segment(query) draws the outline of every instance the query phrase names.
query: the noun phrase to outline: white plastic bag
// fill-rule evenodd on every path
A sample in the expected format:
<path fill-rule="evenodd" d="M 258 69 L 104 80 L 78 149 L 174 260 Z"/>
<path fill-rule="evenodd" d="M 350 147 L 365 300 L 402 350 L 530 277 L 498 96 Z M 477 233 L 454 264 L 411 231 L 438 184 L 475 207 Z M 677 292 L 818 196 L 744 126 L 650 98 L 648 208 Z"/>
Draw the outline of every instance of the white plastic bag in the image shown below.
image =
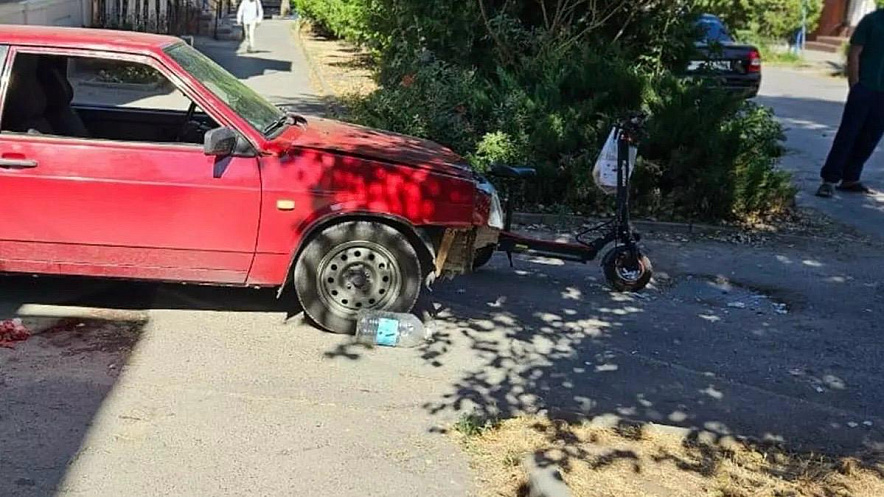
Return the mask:
<path fill-rule="evenodd" d="M 610 190 L 617 188 L 618 148 L 618 143 L 620 131 L 617 127 L 613 127 L 602 149 L 593 169 L 593 178 L 596 184 L 603 189 Z M 631 178 L 637 158 L 637 151 L 636 147 L 630 145 L 628 157 L 629 166 L 629 175 Z"/>

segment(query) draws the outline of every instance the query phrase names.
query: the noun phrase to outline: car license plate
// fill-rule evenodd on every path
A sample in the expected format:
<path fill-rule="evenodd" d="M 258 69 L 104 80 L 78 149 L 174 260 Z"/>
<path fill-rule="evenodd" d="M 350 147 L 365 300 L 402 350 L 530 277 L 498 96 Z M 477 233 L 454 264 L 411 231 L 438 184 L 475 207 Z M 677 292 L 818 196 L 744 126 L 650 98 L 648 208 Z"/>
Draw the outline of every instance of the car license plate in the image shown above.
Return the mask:
<path fill-rule="evenodd" d="M 729 61 L 691 61 L 689 65 L 689 71 L 707 70 L 718 71 L 731 71 L 731 65 Z"/>

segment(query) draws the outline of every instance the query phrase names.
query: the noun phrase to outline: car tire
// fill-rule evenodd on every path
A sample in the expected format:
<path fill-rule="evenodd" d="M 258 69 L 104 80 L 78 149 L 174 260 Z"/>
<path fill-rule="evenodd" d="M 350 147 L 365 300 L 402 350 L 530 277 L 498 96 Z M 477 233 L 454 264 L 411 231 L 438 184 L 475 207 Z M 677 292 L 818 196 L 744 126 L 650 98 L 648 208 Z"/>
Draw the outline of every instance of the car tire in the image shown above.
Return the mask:
<path fill-rule="evenodd" d="M 486 265 L 490 261 L 496 250 L 496 245 L 490 245 L 477 250 L 474 256 L 473 269 L 474 271 Z"/>
<path fill-rule="evenodd" d="M 293 277 L 296 293 L 306 315 L 322 328 L 333 333 L 354 334 L 359 312 L 367 310 L 382 310 L 394 312 L 411 312 L 420 294 L 422 269 L 420 259 L 414 247 L 400 231 L 381 223 L 365 221 L 349 221 L 328 227 L 312 237 L 298 258 Z"/>

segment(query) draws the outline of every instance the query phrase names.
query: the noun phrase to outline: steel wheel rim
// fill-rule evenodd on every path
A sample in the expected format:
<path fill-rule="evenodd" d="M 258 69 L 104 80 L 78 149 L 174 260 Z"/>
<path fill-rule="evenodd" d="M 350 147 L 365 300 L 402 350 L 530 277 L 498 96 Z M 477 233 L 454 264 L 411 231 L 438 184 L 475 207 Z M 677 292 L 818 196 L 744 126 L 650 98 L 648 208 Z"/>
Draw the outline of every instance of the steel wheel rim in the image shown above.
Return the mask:
<path fill-rule="evenodd" d="M 645 270 L 644 266 L 640 258 L 636 258 L 635 263 L 635 269 L 629 269 L 625 263 L 630 254 L 627 253 L 622 253 L 616 258 L 615 267 L 615 271 L 617 275 L 621 280 L 632 283 L 637 282 L 642 276 Z"/>
<path fill-rule="evenodd" d="M 399 294 L 402 283 L 401 271 L 397 262 L 390 251 L 378 244 L 368 241 L 351 241 L 336 247 L 320 261 L 317 273 L 317 283 L 320 297 L 326 305 L 339 313 L 353 315 L 364 310 L 383 309 Z"/>

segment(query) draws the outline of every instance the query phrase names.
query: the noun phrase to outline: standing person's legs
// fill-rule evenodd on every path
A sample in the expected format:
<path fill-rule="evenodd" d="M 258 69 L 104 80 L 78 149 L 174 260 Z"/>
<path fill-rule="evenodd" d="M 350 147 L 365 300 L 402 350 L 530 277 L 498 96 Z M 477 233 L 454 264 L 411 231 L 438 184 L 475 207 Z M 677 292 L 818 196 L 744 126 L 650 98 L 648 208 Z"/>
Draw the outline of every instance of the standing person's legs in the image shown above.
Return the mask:
<path fill-rule="evenodd" d="M 872 92 L 858 83 L 851 89 L 844 108 L 841 122 L 829 154 L 820 174 L 825 183 L 838 183 L 844 176 L 845 171 L 853 154 L 857 139 L 864 125 L 871 107 Z"/>
<path fill-rule="evenodd" d="M 871 96 L 868 101 L 868 113 L 856 140 L 851 156 L 843 172 L 842 183 L 859 183 L 864 166 L 877 147 L 884 133 L 884 92 L 870 91 Z"/>
<path fill-rule="evenodd" d="M 248 48 L 249 52 L 254 51 L 255 45 L 255 33 L 257 25 L 256 22 L 248 23 L 246 27 L 248 32 Z"/>

